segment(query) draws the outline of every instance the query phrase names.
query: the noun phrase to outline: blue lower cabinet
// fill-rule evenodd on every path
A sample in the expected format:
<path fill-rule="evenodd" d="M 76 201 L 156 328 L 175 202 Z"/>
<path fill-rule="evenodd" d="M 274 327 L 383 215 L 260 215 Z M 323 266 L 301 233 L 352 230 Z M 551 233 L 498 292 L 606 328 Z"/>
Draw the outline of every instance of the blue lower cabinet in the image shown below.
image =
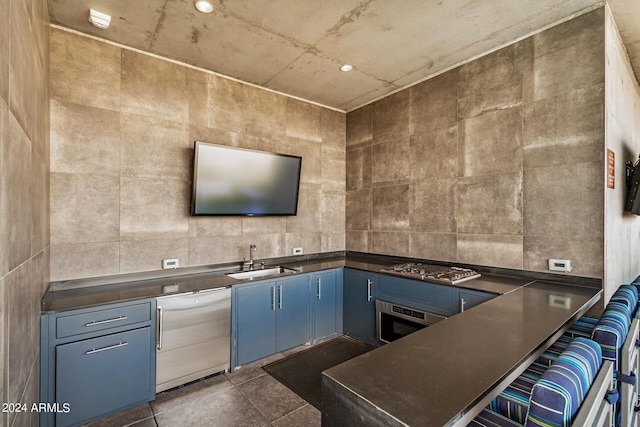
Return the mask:
<path fill-rule="evenodd" d="M 309 342 L 309 326 L 310 322 L 309 297 L 309 275 L 302 275 L 275 281 L 265 281 L 247 285 L 241 285 L 234 288 L 234 310 L 232 311 L 235 327 L 233 367 L 247 363 L 270 355 L 285 349 Z"/>
<path fill-rule="evenodd" d="M 342 277 L 341 270 L 332 270 L 314 274 L 311 280 L 311 304 L 313 313 L 312 332 L 312 342 L 314 343 L 342 333 L 342 313 L 343 309 L 342 300 Z"/>
<path fill-rule="evenodd" d="M 236 309 L 232 314 L 237 319 L 236 340 L 237 364 L 243 364 L 275 353 L 275 328 L 276 292 L 277 288 L 275 282 L 261 283 L 237 288 L 233 299 Z"/>
<path fill-rule="evenodd" d="M 77 424 L 101 414 L 107 414 L 135 403 L 148 402 L 150 369 L 148 344 L 151 339 L 151 327 L 139 329 L 62 345 L 56 347 L 56 402 L 69 405 L 69 412 L 61 411 L 56 414 L 56 426 L 67 426 Z"/>
<path fill-rule="evenodd" d="M 458 289 L 449 285 L 444 285 L 431 283 L 419 280 L 381 274 L 379 279 L 378 294 L 378 298 L 390 302 L 406 305 L 447 317 L 451 316 L 457 313 L 458 298 Z"/>
<path fill-rule="evenodd" d="M 88 422 L 150 401 L 155 398 L 155 380 L 156 302 L 154 298 L 125 303 L 109 304 L 99 307 L 43 314 L 41 318 L 40 401 L 48 406 L 48 410 L 40 412 L 40 426 L 78 426 Z"/>
<path fill-rule="evenodd" d="M 309 335 L 310 312 L 309 307 L 309 276 L 299 276 L 294 278 L 278 281 L 276 283 L 278 291 L 278 306 L 276 312 L 276 329 L 275 334 L 276 352 L 310 342 Z"/>
<path fill-rule="evenodd" d="M 344 268 L 343 295 L 343 329 L 344 333 L 362 341 L 375 345 L 379 344 L 376 338 L 375 305 L 375 300 L 377 296 L 377 281 L 378 275 L 364 271 Z"/>

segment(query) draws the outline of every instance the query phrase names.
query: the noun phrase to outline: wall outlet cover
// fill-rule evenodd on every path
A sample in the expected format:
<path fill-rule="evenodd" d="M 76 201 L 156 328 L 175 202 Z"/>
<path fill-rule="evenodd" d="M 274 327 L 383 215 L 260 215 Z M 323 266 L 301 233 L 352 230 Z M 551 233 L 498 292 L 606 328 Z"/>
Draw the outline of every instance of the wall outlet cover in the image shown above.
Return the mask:
<path fill-rule="evenodd" d="M 299 247 L 297 248 L 293 248 L 293 255 L 302 255 L 303 253 L 303 248 Z"/>
<path fill-rule="evenodd" d="M 572 269 L 570 260 L 553 259 L 549 259 L 549 270 L 553 271 L 570 272 Z"/>
<path fill-rule="evenodd" d="M 163 259 L 162 262 L 162 268 L 165 269 L 177 269 L 179 266 L 179 259 Z"/>

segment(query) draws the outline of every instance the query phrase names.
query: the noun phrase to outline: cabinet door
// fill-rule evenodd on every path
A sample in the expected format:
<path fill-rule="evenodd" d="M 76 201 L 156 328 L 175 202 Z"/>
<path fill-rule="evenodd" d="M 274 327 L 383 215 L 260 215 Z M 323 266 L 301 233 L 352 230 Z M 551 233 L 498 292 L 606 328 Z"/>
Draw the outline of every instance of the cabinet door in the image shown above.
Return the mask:
<path fill-rule="evenodd" d="M 310 321 L 309 298 L 309 275 L 305 275 L 297 277 L 278 281 L 277 286 L 276 334 L 276 351 L 279 351 L 294 347 L 309 342 L 309 325 Z"/>
<path fill-rule="evenodd" d="M 56 383 L 55 387 L 56 401 L 61 407 L 65 403 L 69 404 L 70 412 L 56 412 L 56 426 L 65 426 L 83 422 L 109 413 L 118 409 L 149 400 L 152 372 L 152 365 L 150 360 L 152 341 L 151 327 L 143 328 L 56 346 Z"/>
<path fill-rule="evenodd" d="M 488 293 L 474 291 L 468 290 L 461 290 L 459 294 L 459 300 L 458 309 L 460 313 L 482 303 L 487 301 L 495 297 L 496 295 Z"/>
<path fill-rule="evenodd" d="M 251 286 L 242 287 L 236 290 L 237 324 L 237 363 L 241 365 L 275 353 L 275 334 L 276 282 L 268 282 Z"/>
<path fill-rule="evenodd" d="M 419 280 L 389 275 L 381 274 L 378 280 L 379 284 L 378 289 L 378 298 L 387 301 L 413 307 L 431 312 L 435 314 L 446 316 L 451 316 L 458 312 L 456 305 L 458 300 L 458 289 L 448 285 L 435 284 Z"/>
<path fill-rule="evenodd" d="M 314 275 L 311 285 L 311 292 L 314 310 L 313 327 L 313 342 L 318 340 L 338 333 L 338 298 L 337 291 L 338 285 L 337 274 L 334 270 L 329 272 L 321 273 Z"/>
<path fill-rule="evenodd" d="M 377 275 L 358 270 L 344 269 L 343 298 L 344 309 L 343 318 L 344 325 L 343 328 L 346 334 L 369 343 L 377 345 L 375 319 L 375 282 Z"/>

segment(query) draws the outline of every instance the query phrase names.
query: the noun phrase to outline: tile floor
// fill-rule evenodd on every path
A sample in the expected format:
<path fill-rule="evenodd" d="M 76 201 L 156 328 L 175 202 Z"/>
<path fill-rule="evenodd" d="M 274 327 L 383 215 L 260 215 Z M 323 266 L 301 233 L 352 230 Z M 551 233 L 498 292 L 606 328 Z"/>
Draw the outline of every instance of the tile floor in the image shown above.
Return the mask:
<path fill-rule="evenodd" d="M 88 427 L 131 427 L 216 426 L 276 426 L 280 427 L 293 426 L 321 426 L 321 412 L 266 373 L 261 367 L 295 352 L 310 347 L 301 346 L 243 366 L 238 372 L 221 374 L 175 389 L 159 393 L 154 401 L 90 423 Z"/>

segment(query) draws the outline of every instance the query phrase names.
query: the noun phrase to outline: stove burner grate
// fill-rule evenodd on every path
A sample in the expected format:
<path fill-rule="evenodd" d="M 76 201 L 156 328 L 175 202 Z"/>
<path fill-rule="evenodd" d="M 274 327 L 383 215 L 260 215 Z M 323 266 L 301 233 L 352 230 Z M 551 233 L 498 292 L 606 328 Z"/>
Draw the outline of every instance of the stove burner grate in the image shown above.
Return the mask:
<path fill-rule="evenodd" d="M 458 267 L 452 267 L 435 265 L 418 263 L 403 263 L 384 268 L 381 271 L 402 276 L 414 278 L 418 278 L 422 280 L 435 283 L 450 284 L 454 285 L 482 276 L 474 270 Z"/>

